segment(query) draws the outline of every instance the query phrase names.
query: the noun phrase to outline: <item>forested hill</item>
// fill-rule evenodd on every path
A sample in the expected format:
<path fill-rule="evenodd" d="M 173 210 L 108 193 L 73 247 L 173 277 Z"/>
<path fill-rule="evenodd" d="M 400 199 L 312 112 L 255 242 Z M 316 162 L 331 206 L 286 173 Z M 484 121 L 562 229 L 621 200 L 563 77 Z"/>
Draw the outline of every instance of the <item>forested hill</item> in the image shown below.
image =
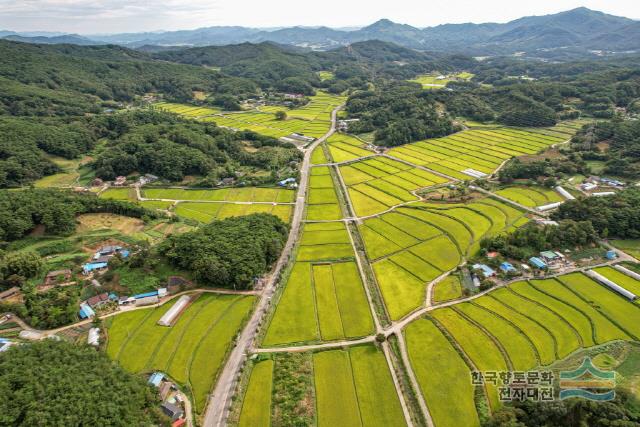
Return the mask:
<path fill-rule="evenodd" d="M 131 101 L 134 96 L 156 91 L 164 93 L 169 98 L 185 101 L 192 98 L 193 90 L 223 93 L 255 92 L 256 86 L 250 81 L 227 76 L 209 69 L 154 60 L 146 54 L 117 46 L 38 45 L 0 40 L 0 114 L 21 115 L 76 115 L 88 112 L 99 112 L 112 101 Z"/>

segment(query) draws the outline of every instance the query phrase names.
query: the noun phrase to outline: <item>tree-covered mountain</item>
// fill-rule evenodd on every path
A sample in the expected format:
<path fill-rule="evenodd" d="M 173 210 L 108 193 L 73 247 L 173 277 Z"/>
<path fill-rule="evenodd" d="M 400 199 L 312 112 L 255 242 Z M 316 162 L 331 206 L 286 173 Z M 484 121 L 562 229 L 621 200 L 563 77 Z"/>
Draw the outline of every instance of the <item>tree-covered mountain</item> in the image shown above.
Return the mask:
<path fill-rule="evenodd" d="M 457 52 L 475 55 L 501 55 L 524 51 L 531 55 L 537 52 L 549 55 L 548 50 L 577 49 L 583 56 L 591 50 L 624 51 L 640 49 L 640 22 L 595 11 L 583 7 L 550 15 L 525 17 L 502 24 L 494 23 L 471 24 L 447 24 L 424 28 L 419 28 L 383 19 L 368 26 L 351 31 L 321 27 L 293 27 L 267 30 L 241 27 L 212 27 L 178 31 L 85 36 L 97 43 L 114 43 L 135 48 L 143 46 L 200 46 L 271 42 L 320 50 L 329 50 L 341 46 L 363 41 L 378 40 L 395 43 L 405 47 L 426 51 Z M 35 38 L 30 41 L 40 43 L 55 43 L 55 36 L 48 40 Z M 87 41 L 83 38 L 77 41 L 83 44 Z M 8 33 L 11 38 L 17 35 Z"/>

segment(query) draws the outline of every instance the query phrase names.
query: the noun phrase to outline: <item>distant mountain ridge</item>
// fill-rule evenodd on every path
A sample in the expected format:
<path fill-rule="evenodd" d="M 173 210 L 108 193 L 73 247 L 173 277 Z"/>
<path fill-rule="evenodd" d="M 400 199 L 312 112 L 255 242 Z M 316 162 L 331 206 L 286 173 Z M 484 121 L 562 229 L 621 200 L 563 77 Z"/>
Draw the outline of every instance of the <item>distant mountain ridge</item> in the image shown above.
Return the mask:
<path fill-rule="evenodd" d="M 493 23 L 473 24 L 446 24 L 433 27 L 419 28 L 382 19 L 366 27 L 347 31 L 325 27 L 293 27 L 268 30 L 236 26 L 212 27 L 178 31 L 79 36 L 75 35 L 47 37 L 24 37 L 13 34 L 6 37 L 16 40 L 38 43 L 61 43 L 86 44 L 87 40 L 96 44 L 107 43 L 148 50 L 153 46 L 187 46 L 191 47 L 227 44 L 272 42 L 283 45 L 291 45 L 316 50 L 327 50 L 361 41 L 378 40 L 394 43 L 411 49 L 439 52 L 456 52 L 474 55 L 490 55 L 572 48 L 581 50 L 626 51 L 640 50 L 640 21 L 611 15 L 582 7 L 557 14 L 524 17 L 504 24 Z"/>

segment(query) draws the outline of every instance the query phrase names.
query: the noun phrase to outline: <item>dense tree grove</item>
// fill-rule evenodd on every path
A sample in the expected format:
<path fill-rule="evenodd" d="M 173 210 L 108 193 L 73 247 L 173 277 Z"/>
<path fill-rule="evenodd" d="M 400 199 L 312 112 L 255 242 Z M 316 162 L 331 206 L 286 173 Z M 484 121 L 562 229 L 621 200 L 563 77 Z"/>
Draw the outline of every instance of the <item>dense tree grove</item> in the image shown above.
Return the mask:
<path fill-rule="evenodd" d="M 588 175 L 590 172 L 590 168 L 580 155 L 575 153 L 568 153 L 567 155 L 554 159 L 547 159 L 530 162 L 523 162 L 516 158 L 508 162 L 498 173 L 499 180 L 504 183 L 511 183 L 517 179 L 526 179 L 537 180 L 544 184 L 549 183 L 554 186 L 556 178 L 578 174 Z"/>
<path fill-rule="evenodd" d="M 12 42 L 0 40 L 0 114 L 45 116 L 78 115 L 88 112 L 96 113 L 109 106 L 109 101 L 124 102 L 133 100 L 135 96 L 155 91 L 163 93 L 170 99 L 181 101 L 192 100 L 192 90 L 231 94 L 255 93 L 256 85 L 248 80 L 228 76 L 202 67 L 194 67 L 153 60 L 144 53 L 112 45 L 104 46 L 42 45 Z"/>
<path fill-rule="evenodd" d="M 275 139 L 259 135 L 252 132 L 234 132 L 217 127 L 212 123 L 201 123 L 184 119 L 170 113 L 143 110 L 99 118 L 93 122 L 110 141 L 107 149 L 100 152 L 93 163 L 97 176 L 109 180 L 119 175 L 127 175 L 134 172 L 150 173 L 171 181 L 180 181 L 187 175 L 211 176 L 214 181 L 219 177 L 234 176 L 233 171 L 239 166 L 250 166 L 269 171 L 276 171 L 301 158 L 301 153 L 291 145 L 281 143 Z M 244 142 L 249 142 L 255 150 L 247 151 Z"/>
<path fill-rule="evenodd" d="M 399 83 L 374 91 L 361 92 L 350 97 L 347 103 L 347 111 L 352 118 L 358 118 L 359 122 L 351 124 L 350 131 L 355 133 L 375 131 L 375 140 L 378 145 L 395 146 L 423 139 L 445 136 L 457 130 L 448 115 L 438 110 L 434 100 L 430 93 L 421 89 L 419 85 L 408 83 Z"/>
<path fill-rule="evenodd" d="M 506 257 L 519 259 L 523 260 L 536 255 L 541 251 L 562 248 L 572 248 L 593 243 L 597 240 L 598 236 L 592 225 L 589 221 L 578 222 L 571 220 L 560 221 L 559 226 L 549 225 L 542 226 L 532 223 L 526 225 L 507 235 L 503 234 L 496 236 L 483 238 L 480 243 L 483 250 L 488 251 L 497 251 Z"/>
<path fill-rule="evenodd" d="M 194 276 L 203 283 L 216 287 L 243 289 L 250 288 L 254 279 L 262 275 L 278 257 L 287 239 L 288 227 L 278 218 L 269 214 L 253 214 L 246 216 L 229 218 L 213 222 L 194 231 L 177 236 L 171 236 L 160 245 L 159 250 L 165 256 L 176 266 L 193 272 Z"/>
<path fill-rule="evenodd" d="M 158 217 L 158 213 L 127 202 L 99 198 L 92 194 L 78 194 L 68 191 L 49 189 L 31 189 L 20 191 L 0 191 L 0 242 L 4 242 L 19 239 L 39 225 L 44 226 L 47 233 L 61 235 L 73 233 L 76 225 L 75 218 L 78 214 L 86 213 L 107 212 L 140 218 L 145 215 L 152 218 Z"/>
<path fill-rule="evenodd" d="M 612 121 L 602 121 L 585 125 L 572 139 L 571 144 L 572 148 L 582 154 L 585 159 L 606 161 L 604 173 L 634 179 L 640 178 L 640 122 L 633 120 L 614 120 Z M 600 148 L 601 143 L 606 143 L 605 148 Z"/>
<path fill-rule="evenodd" d="M 59 167 L 45 156 L 45 153 L 71 159 L 76 158 L 85 153 L 93 147 L 97 139 L 94 129 L 87 124 L 86 120 L 60 119 L 43 119 L 4 117 L 0 116 L 0 172 L 0 187 L 13 187 L 25 184 L 44 176 L 59 172 Z"/>
<path fill-rule="evenodd" d="M 108 358 L 105 354 L 87 346 L 79 346 L 64 342 L 47 340 L 10 348 L 6 353 L 0 354 L 0 389 L 5 398 L 0 400 L 0 426 L 34 426 L 51 427 L 65 425 L 118 426 L 169 425 L 169 420 L 160 414 L 156 392 L 142 378 L 129 373 Z"/>
<path fill-rule="evenodd" d="M 603 402 L 597 402 L 578 398 L 549 402 L 535 402 L 527 400 L 520 402 L 515 402 L 505 406 L 493 414 L 491 418 L 483 422 L 483 427 L 581 427 L 585 426 L 594 427 L 632 427 L 640 424 L 640 416 L 638 412 L 638 402 L 634 396 L 623 390 L 616 390 L 616 396 L 613 401 Z"/>
<path fill-rule="evenodd" d="M 590 221 L 597 232 L 603 237 L 614 237 L 632 239 L 640 238 L 640 190 L 634 188 L 620 192 L 613 196 L 601 197 L 592 197 L 568 201 L 562 204 L 553 215 L 553 219 L 570 219 L 576 221 Z"/>

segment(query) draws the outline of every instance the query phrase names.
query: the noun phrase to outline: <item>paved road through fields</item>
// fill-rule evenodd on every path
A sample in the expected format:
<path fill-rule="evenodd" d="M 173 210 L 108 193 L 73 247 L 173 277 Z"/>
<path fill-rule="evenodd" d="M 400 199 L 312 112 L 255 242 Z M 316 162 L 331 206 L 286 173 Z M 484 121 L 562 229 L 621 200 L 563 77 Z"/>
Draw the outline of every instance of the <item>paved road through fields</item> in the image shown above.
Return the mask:
<path fill-rule="evenodd" d="M 303 162 L 301 167 L 300 180 L 289 237 L 279 259 L 261 293 L 255 309 L 250 319 L 238 339 L 236 345 L 231 352 L 224 368 L 219 376 L 213 393 L 210 397 L 203 422 L 203 427 L 221 427 L 225 425 L 229 410 L 230 399 L 235 390 L 237 378 L 244 361 L 250 351 L 261 320 L 268 308 L 269 303 L 275 291 L 276 283 L 282 270 L 287 263 L 292 250 L 297 240 L 304 210 L 307 192 L 308 177 L 311 164 L 311 154 L 313 150 L 334 133 L 336 128 L 337 113 L 343 106 L 339 106 L 331 112 L 331 127 L 327 133 L 305 149 Z"/>

